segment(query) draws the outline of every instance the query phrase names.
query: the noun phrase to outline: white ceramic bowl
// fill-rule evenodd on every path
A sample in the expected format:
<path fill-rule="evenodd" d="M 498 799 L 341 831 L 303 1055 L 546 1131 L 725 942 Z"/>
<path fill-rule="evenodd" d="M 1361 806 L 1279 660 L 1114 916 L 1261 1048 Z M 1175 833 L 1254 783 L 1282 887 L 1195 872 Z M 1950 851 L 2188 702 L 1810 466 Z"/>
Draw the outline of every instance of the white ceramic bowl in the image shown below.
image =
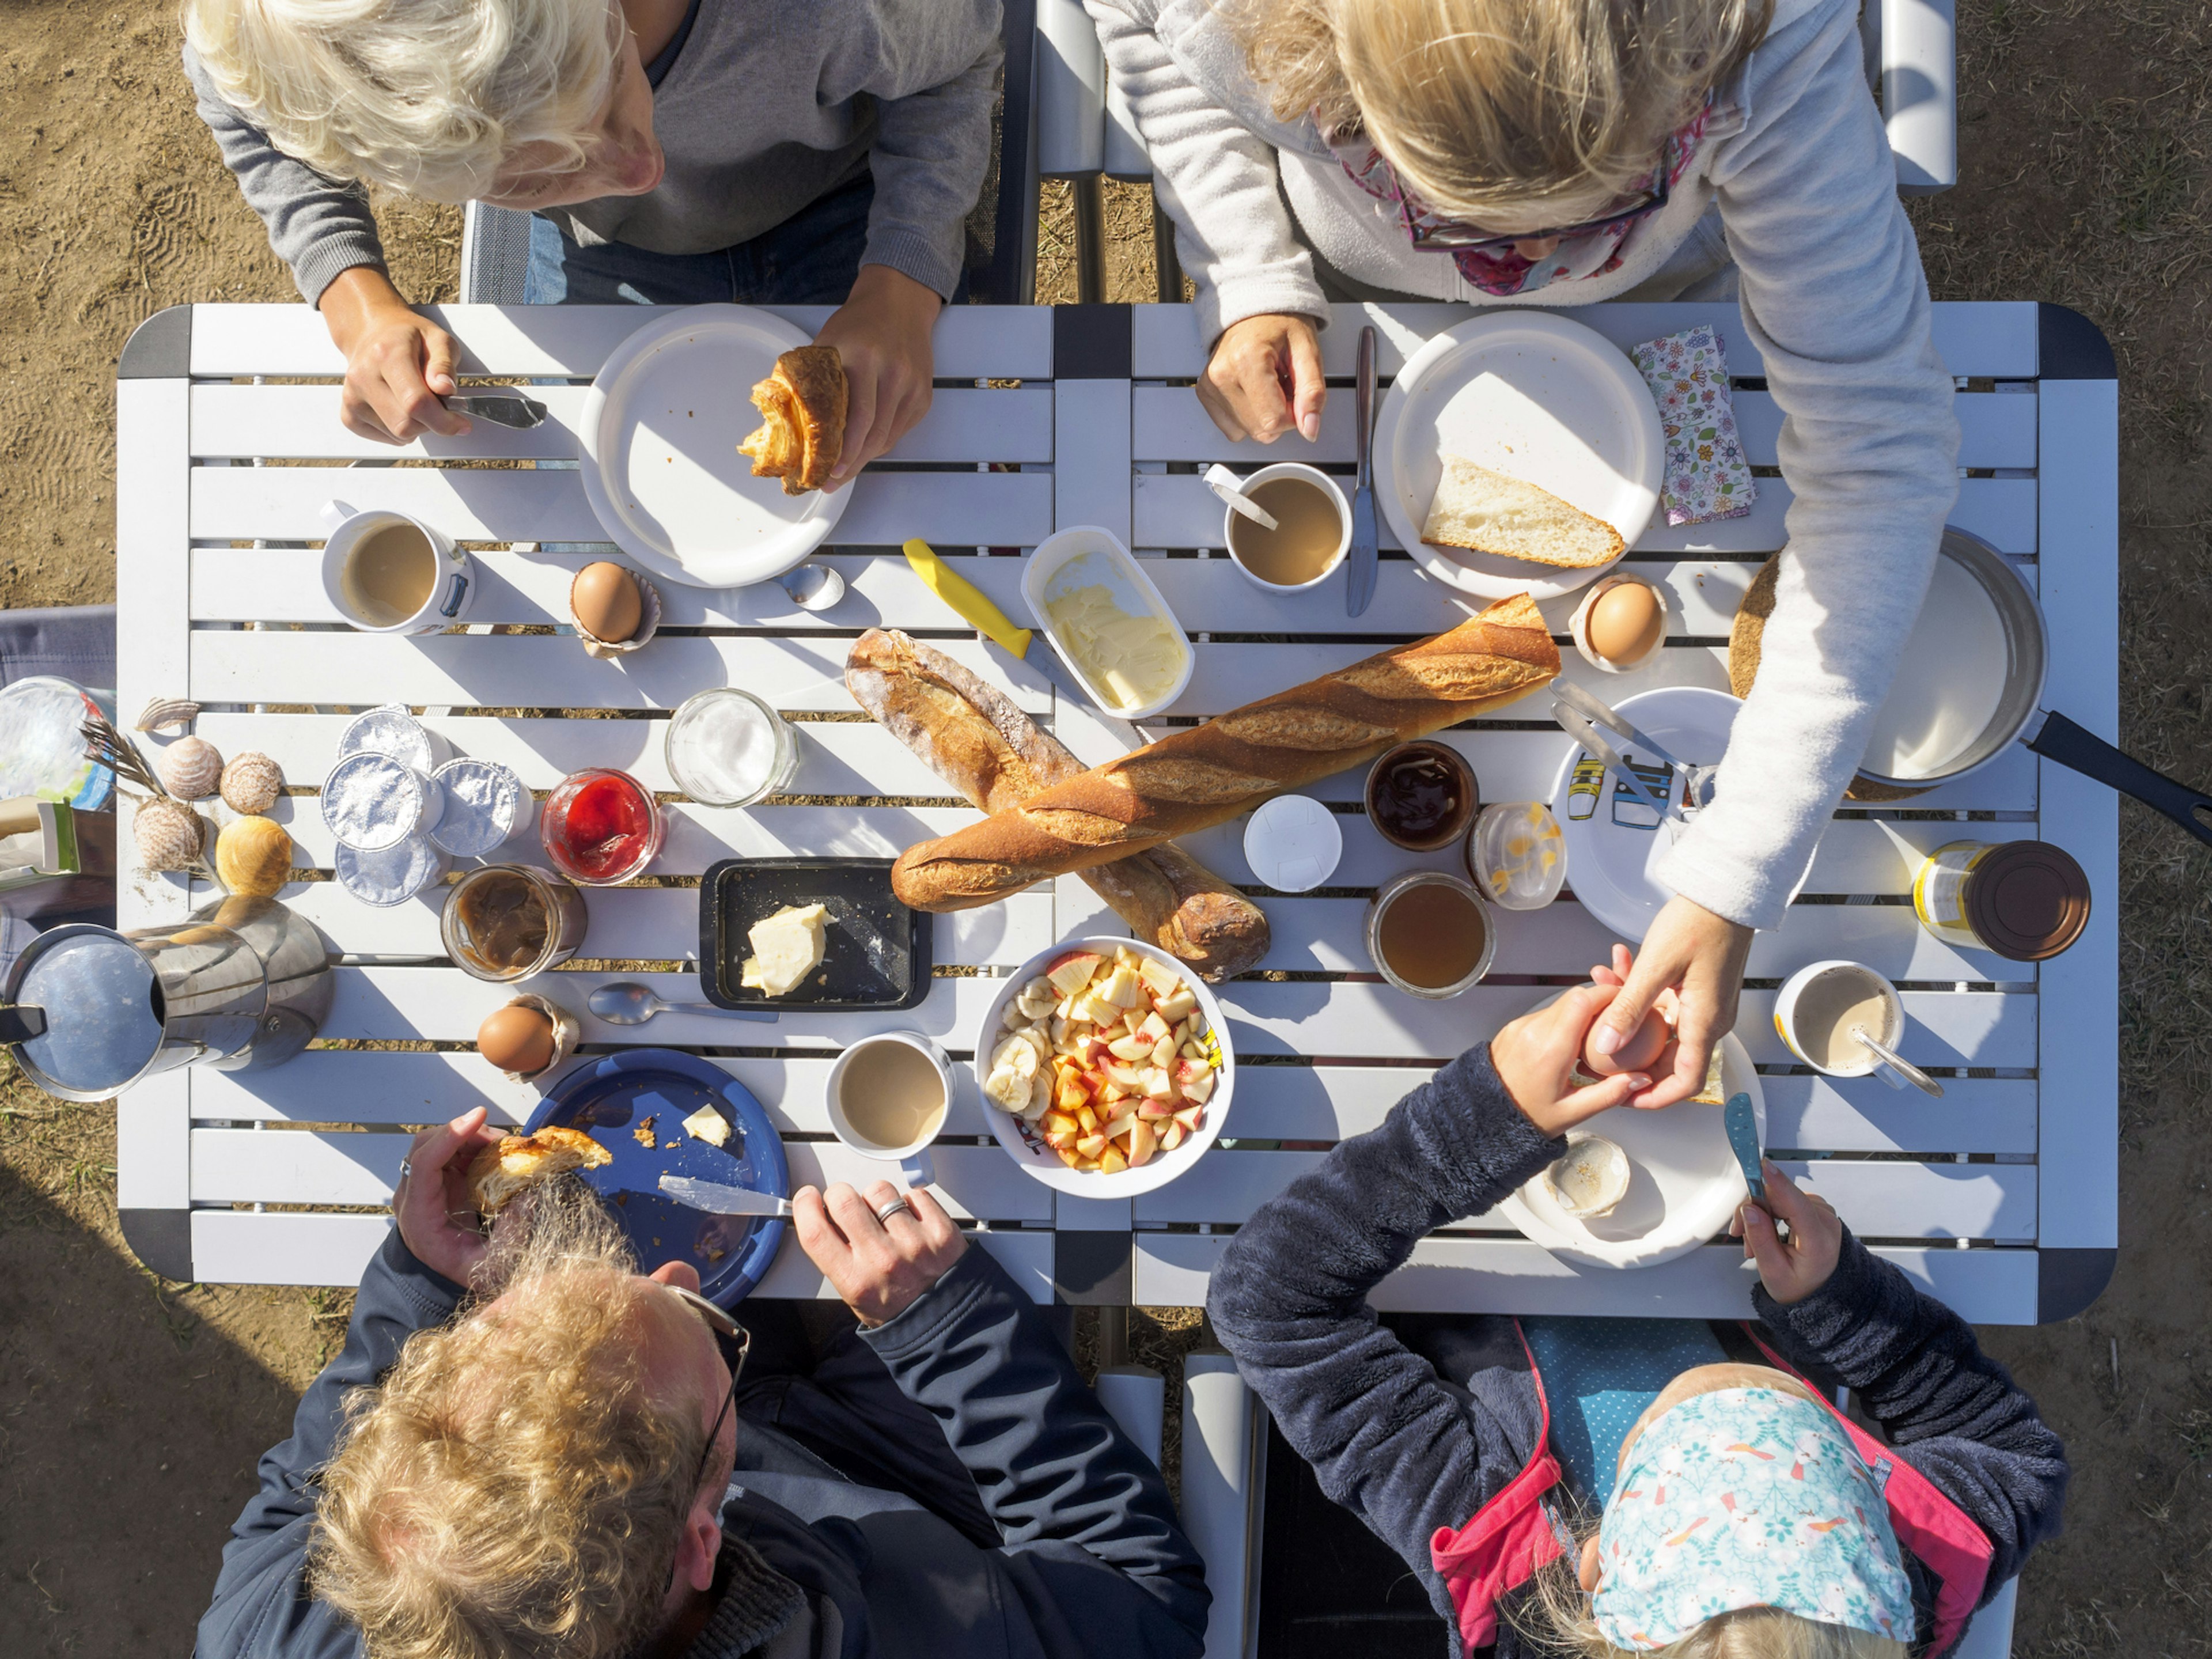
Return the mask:
<path fill-rule="evenodd" d="M 1144 1165 L 1115 1174 L 1083 1173 L 1069 1167 L 1018 1119 L 983 1099 L 992 1133 L 1012 1158 L 1034 1177 L 1052 1188 L 1082 1198 L 1120 1199 L 1151 1192 L 1168 1184 L 1192 1167 L 1219 1135 L 1232 1101 L 1237 1066 L 1223 1011 L 1211 990 L 1188 964 L 1147 943 L 1124 936 L 1100 936 L 1062 941 L 1029 961 L 1003 987 L 988 1008 L 976 1038 L 973 1066 L 980 1092 L 1004 1013 L 1023 986 L 1064 954 L 1085 950 L 1109 957 L 1116 947 L 1126 947 L 1171 968 L 1193 991 L 1211 1031 L 1218 1040 L 1222 1062 L 1218 1082 L 1197 1129 L 1173 1151 L 1159 1152 Z"/>

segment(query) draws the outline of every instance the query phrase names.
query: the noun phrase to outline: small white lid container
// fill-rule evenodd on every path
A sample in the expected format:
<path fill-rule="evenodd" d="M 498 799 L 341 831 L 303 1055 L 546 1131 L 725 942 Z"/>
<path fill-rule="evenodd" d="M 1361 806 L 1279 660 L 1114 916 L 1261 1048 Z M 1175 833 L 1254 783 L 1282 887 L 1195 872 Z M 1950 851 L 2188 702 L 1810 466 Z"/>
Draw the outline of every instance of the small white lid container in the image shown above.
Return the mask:
<path fill-rule="evenodd" d="M 1188 635 L 1142 565 L 1111 531 L 1095 526 L 1077 526 L 1059 532 L 1036 546 L 1027 560 L 1022 580 L 1023 593 L 1037 630 L 1043 634 L 1076 681 L 1101 711 L 1115 719 L 1137 721 L 1164 711 L 1184 693 L 1194 668 L 1195 655 Z M 1062 597 L 1054 580 L 1073 561 L 1093 554 L 1101 556 L 1093 568 L 1100 575 L 1109 575 L 1116 599 L 1131 615 L 1154 614 L 1165 622 L 1182 649 L 1183 666 L 1166 695 L 1134 708 L 1118 706 L 1079 663 L 1048 618 L 1048 597 Z"/>
<path fill-rule="evenodd" d="M 374 707 L 355 717 L 341 734 L 337 751 L 337 760 L 364 751 L 390 755 L 426 774 L 434 773 L 439 766 L 452 757 L 452 745 L 443 736 L 422 725 L 404 704 L 393 703 Z"/>
<path fill-rule="evenodd" d="M 444 790 L 431 778 L 404 761 L 386 754 L 362 750 L 338 761 L 325 777 L 319 801 L 325 825 L 341 845 L 365 853 L 380 853 L 436 827 L 443 813 Z M 356 825 L 349 828 L 333 810 L 333 802 L 350 787 L 377 789 L 396 799 L 398 811 L 389 822 L 365 830 Z"/>
<path fill-rule="evenodd" d="M 1284 794 L 1265 801 L 1247 823 L 1243 841 L 1246 859 L 1255 877 L 1267 886 L 1279 892 L 1301 892 L 1323 884 L 1335 870 L 1342 854 L 1342 836 L 1334 814 L 1316 799 L 1297 794 Z"/>

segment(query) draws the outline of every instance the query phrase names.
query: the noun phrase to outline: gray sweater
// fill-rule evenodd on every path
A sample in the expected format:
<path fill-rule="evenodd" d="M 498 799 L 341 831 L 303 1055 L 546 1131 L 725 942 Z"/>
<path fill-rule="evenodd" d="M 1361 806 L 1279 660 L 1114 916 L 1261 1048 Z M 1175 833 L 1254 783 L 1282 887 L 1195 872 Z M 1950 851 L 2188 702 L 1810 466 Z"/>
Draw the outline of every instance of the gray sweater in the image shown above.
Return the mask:
<path fill-rule="evenodd" d="M 644 197 L 608 198 L 549 211 L 580 244 L 620 242 L 662 254 L 707 253 L 747 240 L 781 223 L 855 173 L 865 157 L 877 185 L 863 263 L 886 264 L 950 297 L 962 272 L 965 216 L 975 204 L 989 159 L 991 111 L 1001 56 L 1000 0 L 830 0 L 797 7 L 755 0 L 703 0 L 688 39 L 654 93 L 653 125 L 668 163 L 661 184 Z M 330 179 L 278 151 L 247 115 L 225 102 L 189 46 L 184 64 L 223 157 L 310 305 L 347 268 L 384 264 L 381 245 L 363 188 Z"/>

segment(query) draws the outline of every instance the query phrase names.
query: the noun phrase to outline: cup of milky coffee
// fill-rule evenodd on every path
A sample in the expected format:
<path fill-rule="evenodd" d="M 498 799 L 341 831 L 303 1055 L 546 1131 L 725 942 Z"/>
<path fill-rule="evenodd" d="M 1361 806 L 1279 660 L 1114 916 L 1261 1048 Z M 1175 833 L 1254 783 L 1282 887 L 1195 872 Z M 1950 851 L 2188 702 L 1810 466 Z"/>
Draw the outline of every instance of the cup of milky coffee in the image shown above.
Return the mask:
<path fill-rule="evenodd" d="M 1825 1075 L 1840 1078 L 1869 1077 L 1883 1066 L 1875 1054 L 1852 1036 L 1853 1026 L 1861 1026 L 1882 1044 L 1894 1050 L 1904 1037 L 1905 1018 L 1900 995 L 1885 977 L 1863 964 L 1839 959 L 1817 962 L 1801 969 L 1786 979 L 1777 997 L 1773 1015 L 1778 1033 L 1796 1058 Z"/>
<path fill-rule="evenodd" d="M 1351 533 L 1351 514 L 1342 490 L 1328 475 L 1304 464 L 1284 463 L 1265 467 L 1244 478 L 1242 493 L 1275 518 L 1279 527 L 1272 531 L 1232 509 L 1225 508 L 1224 541 L 1234 564 L 1255 585 L 1272 593 L 1297 592 L 1316 586 L 1335 571 L 1345 557 Z"/>
<path fill-rule="evenodd" d="M 331 500 L 319 511 L 329 529 L 323 557 L 322 577 L 326 596 L 341 617 L 356 630 L 377 634 L 410 635 L 436 632 L 465 619 L 477 585 L 470 556 L 449 538 L 405 514 L 382 509 L 356 511 L 346 502 Z"/>
<path fill-rule="evenodd" d="M 913 1031 L 888 1031 L 860 1038 L 845 1048 L 832 1066 L 827 1083 L 827 1111 L 833 1131 L 845 1146 L 867 1158 L 901 1164 L 908 1185 L 927 1184 L 934 1179 L 927 1150 L 945 1126 L 954 1085 L 954 1073 L 943 1050 L 928 1037 Z"/>

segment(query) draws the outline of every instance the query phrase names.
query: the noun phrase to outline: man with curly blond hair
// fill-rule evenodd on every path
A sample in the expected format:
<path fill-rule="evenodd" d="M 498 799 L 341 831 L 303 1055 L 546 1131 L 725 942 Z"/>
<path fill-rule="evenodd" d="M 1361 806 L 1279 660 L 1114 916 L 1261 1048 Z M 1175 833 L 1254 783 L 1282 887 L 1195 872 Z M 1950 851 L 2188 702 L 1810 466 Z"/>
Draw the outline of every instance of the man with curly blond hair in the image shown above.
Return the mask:
<path fill-rule="evenodd" d="M 750 1331 L 697 1293 L 697 1275 L 678 1262 L 640 1275 L 623 1231 L 581 1184 L 562 1176 L 511 1204 L 489 1244 L 477 1228 L 464 1170 L 487 1135 L 480 1109 L 417 1136 L 393 1205 L 398 1224 L 364 1275 L 344 1350 L 302 1398 L 292 1437 L 262 1459 L 261 1490 L 235 1525 L 197 1650 L 204 1659 L 594 1659 L 828 1656 L 1165 1656 L 1198 1653 L 1210 1599 L 1158 1473 L 1112 1423 L 1028 1300 L 982 1250 L 973 1250 L 927 1192 L 803 1188 L 794 1200 L 797 1237 L 859 1320 L 806 1355 L 788 1304 L 746 1308 Z"/>

